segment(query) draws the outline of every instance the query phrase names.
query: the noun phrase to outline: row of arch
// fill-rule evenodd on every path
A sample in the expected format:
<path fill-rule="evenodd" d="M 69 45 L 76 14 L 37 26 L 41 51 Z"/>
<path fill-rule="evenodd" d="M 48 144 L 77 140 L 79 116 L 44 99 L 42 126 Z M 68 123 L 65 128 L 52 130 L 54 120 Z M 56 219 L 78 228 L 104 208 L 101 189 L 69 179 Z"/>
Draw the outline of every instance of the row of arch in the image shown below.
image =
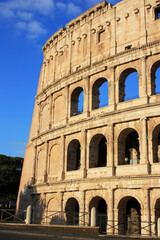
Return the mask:
<path fill-rule="evenodd" d="M 64 210 L 66 214 L 66 224 L 71 225 L 82 225 L 99 226 L 101 232 L 107 232 L 107 225 L 112 227 L 113 223 L 108 217 L 108 207 L 105 199 L 99 196 L 95 196 L 90 200 L 89 205 L 88 214 L 89 212 L 89 220 L 87 214 L 83 215 L 80 211 L 80 205 L 78 201 L 75 197 L 70 197 L 66 202 Z M 116 229 L 118 229 L 118 234 L 141 234 L 142 220 L 143 222 L 142 215 L 144 211 L 142 203 L 139 199 L 130 195 L 121 198 L 117 206 L 118 214 L 116 222 L 115 220 Z M 157 221 L 160 216 L 160 198 L 158 198 L 155 203 L 154 209 L 155 215 L 154 217 L 155 223 L 153 232 L 157 233 Z M 81 220 L 82 216 L 86 216 L 87 220 L 82 219 Z M 52 219 L 52 222 L 54 223 L 54 219 Z"/>
<path fill-rule="evenodd" d="M 120 75 L 119 80 L 119 102 L 123 102 L 139 98 L 139 82 L 138 71 L 134 68 L 128 68 L 123 71 Z M 106 78 L 98 78 L 94 83 L 92 89 L 92 110 L 100 108 L 108 105 L 109 103 L 109 91 L 108 82 Z M 84 93 L 84 89 L 80 86 L 73 90 L 73 91 L 71 95 L 71 106 L 70 115 L 72 116 L 80 114 L 83 112 Z M 155 95 L 160 94 L 160 60 L 156 62 L 152 65 L 151 71 L 151 95 Z"/>
<path fill-rule="evenodd" d="M 133 164 L 139 164 L 140 162 L 140 146 L 139 135 L 135 129 L 131 128 L 127 128 L 120 133 L 118 139 L 118 165 Z M 107 166 L 107 160 L 108 156 L 107 145 L 108 143 L 106 137 L 102 134 L 97 134 L 92 137 L 92 138 L 89 145 L 89 168 L 102 167 Z M 67 171 L 71 171 L 80 169 L 81 163 L 81 145 L 78 139 L 74 139 L 69 143 L 67 151 Z M 153 162 L 160 162 L 160 124 L 154 129 L 153 134 L 153 139 L 152 137 L 153 145 Z"/>

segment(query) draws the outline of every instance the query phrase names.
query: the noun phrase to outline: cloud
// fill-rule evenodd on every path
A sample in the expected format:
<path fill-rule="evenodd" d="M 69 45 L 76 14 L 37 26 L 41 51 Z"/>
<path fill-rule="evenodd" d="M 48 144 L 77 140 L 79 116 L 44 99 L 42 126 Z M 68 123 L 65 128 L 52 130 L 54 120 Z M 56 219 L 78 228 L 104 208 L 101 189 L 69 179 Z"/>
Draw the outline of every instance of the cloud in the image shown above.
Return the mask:
<path fill-rule="evenodd" d="M 26 37 L 29 39 L 36 39 L 41 36 L 47 33 L 46 29 L 43 25 L 43 22 L 41 22 L 45 19 L 41 17 L 43 16 L 52 17 L 51 13 L 53 13 L 54 9 L 54 0 L 10 0 L 4 1 L 4 0 L 0 2 L 0 18 L 3 18 L 8 19 L 9 23 L 14 25 L 19 32 L 20 34 L 20 31 L 25 31 Z M 36 19 L 40 19 L 40 21 L 38 20 Z"/>
<path fill-rule="evenodd" d="M 33 14 L 33 13 L 22 11 L 17 11 L 17 14 L 16 12 L 17 17 L 18 17 L 26 21 L 28 21 L 32 19 L 34 15 Z"/>
<path fill-rule="evenodd" d="M 16 23 L 16 27 L 18 30 L 22 30 L 26 32 L 26 36 L 29 40 L 30 39 L 34 40 L 41 36 L 46 34 L 46 30 L 40 22 L 34 20 L 32 21 L 31 21 L 27 23 L 25 21 L 21 21 Z"/>
<path fill-rule="evenodd" d="M 1 2 L 0 5 L 1 12 L 2 14 L 4 9 L 6 13 L 5 16 L 6 17 L 14 16 L 17 10 L 18 11 L 22 11 L 37 12 L 44 15 L 48 15 L 54 8 L 54 4 L 53 0 L 18 0 L 7 0 L 9 1 Z M 8 12 L 8 16 L 7 14 Z"/>
<path fill-rule="evenodd" d="M 72 16 L 78 16 L 76 15 L 81 14 L 82 10 L 80 6 L 77 5 L 72 2 L 64 3 L 59 1 L 59 2 L 56 3 L 57 8 L 61 10 L 62 11 L 66 10 L 65 11 L 66 14 L 67 12 L 67 15 Z"/>

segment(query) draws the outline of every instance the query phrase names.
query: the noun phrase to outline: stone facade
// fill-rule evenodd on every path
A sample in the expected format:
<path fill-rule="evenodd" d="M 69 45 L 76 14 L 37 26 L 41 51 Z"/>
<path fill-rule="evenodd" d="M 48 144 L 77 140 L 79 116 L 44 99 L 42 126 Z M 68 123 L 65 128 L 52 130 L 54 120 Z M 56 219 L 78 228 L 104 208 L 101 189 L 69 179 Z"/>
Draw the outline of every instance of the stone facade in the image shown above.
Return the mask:
<path fill-rule="evenodd" d="M 80 225 L 99 225 L 98 214 L 106 215 L 106 233 L 124 233 L 134 230 L 138 233 L 156 232 L 156 225 L 150 226 L 145 222 L 156 222 L 160 215 L 160 95 L 157 91 L 156 73 L 160 65 L 160 0 L 124 0 L 114 6 L 103 1 L 70 22 L 56 33 L 48 40 L 43 48 L 44 60 L 41 71 L 30 133 L 28 144 L 26 149 L 17 205 L 17 209 L 26 209 L 30 203 L 33 208 L 33 222 L 40 222 L 44 214 L 49 211 L 76 212 L 80 219 L 80 213 L 87 213 L 82 215 L 83 221 L 77 220 Z M 134 72 L 138 72 L 138 80 L 139 96 L 131 100 L 125 100 L 125 83 L 127 76 Z M 106 81 L 108 85 L 108 104 L 100 108 L 99 89 Z M 79 112 L 78 106 L 79 96 L 82 92 L 84 97 L 83 109 Z M 135 228 L 130 228 L 130 222 L 127 218 L 139 221 Z M 114 226 L 121 222 L 116 229 L 107 226 Z M 134 87 L 134 79 L 131 87 Z"/>

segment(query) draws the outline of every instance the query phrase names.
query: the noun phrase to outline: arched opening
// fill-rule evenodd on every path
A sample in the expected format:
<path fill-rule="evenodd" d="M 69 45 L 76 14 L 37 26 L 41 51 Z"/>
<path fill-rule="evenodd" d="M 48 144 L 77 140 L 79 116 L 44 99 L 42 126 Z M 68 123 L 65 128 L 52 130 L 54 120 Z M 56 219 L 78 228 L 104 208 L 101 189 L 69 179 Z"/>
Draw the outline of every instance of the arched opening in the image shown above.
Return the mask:
<path fill-rule="evenodd" d="M 160 219 L 160 198 L 158 199 L 157 200 L 155 206 L 155 232 L 157 235 L 157 226 L 158 228 L 157 223 L 159 217 Z"/>
<path fill-rule="evenodd" d="M 81 114 L 83 112 L 84 98 L 84 92 L 82 87 L 78 87 L 72 92 L 71 99 L 71 107 L 70 116 L 73 116 Z"/>
<path fill-rule="evenodd" d="M 71 141 L 68 146 L 67 157 L 67 171 L 69 171 L 78 170 L 80 167 L 80 165 L 81 151 L 80 142 L 76 139 L 75 139 Z"/>
<path fill-rule="evenodd" d="M 119 81 L 119 102 L 123 102 L 139 98 L 139 82 L 138 73 L 136 69 L 132 68 L 128 68 L 121 73 Z"/>
<path fill-rule="evenodd" d="M 100 228 L 100 232 L 106 232 L 107 218 L 107 206 L 106 202 L 103 198 L 99 197 L 96 197 L 91 200 L 89 208 L 90 212 L 90 225 L 93 226 L 99 226 Z"/>
<path fill-rule="evenodd" d="M 159 162 L 160 162 L 160 124 L 158 125 L 157 125 L 153 131 L 152 139 L 153 149 L 153 161 L 154 163 Z"/>
<path fill-rule="evenodd" d="M 100 134 L 98 134 L 92 137 L 89 148 L 89 168 L 102 167 L 107 166 L 107 141 L 104 135 Z"/>
<path fill-rule="evenodd" d="M 66 224 L 69 225 L 79 225 L 79 206 L 78 202 L 75 198 L 72 198 L 68 199 L 65 207 L 66 219 Z"/>
<path fill-rule="evenodd" d="M 140 159 L 139 142 L 139 138 L 138 134 L 134 129 L 130 128 L 123 130 L 120 134 L 118 138 L 118 165 L 131 164 L 129 165 L 139 164 Z"/>
<path fill-rule="evenodd" d="M 141 232 L 141 208 L 140 204 L 134 197 L 128 196 L 120 200 L 118 207 L 118 233 L 121 234 L 125 234 L 129 235 L 134 234 L 140 234 Z"/>
<path fill-rule="evenodd" d="M 108 106 L 108 81 L 104 78 L 100 78 L 93 84 L 92 91 L 92 110 L 100 108 L 107 106 Z"/>
<path fill-rule="evenodd" d="M 160 94 L 160 60 L 156 62 L 155 62 L 152 67 L 151 70 L 151 95 L 155 95 Z"/>

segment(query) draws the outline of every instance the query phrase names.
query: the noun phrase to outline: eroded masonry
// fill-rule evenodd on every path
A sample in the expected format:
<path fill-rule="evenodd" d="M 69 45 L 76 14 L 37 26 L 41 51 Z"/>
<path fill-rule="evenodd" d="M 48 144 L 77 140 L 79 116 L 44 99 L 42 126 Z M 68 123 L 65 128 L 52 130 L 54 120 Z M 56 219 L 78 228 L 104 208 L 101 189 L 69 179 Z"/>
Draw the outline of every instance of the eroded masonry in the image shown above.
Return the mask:
<path fill-rule="evenodd" d="M 160 215 L 160 30 L 160 0 L 124 0 L 114 6 L 103 1 L 70 22 L 56 33 L 48 40 L 43 48 L 44 60 L 41 71 L 29 139 L 26 151 L 17 204 L 17 209 L 26 209 L 28 205 L 32 205 L 32 223 L 51 223 L 56 224 L 58 220 L 66 224 L 93 226 L 100 226 L 101 230 L 111 234 L 120 233 L 157 234 L 157 222 Z"/>

